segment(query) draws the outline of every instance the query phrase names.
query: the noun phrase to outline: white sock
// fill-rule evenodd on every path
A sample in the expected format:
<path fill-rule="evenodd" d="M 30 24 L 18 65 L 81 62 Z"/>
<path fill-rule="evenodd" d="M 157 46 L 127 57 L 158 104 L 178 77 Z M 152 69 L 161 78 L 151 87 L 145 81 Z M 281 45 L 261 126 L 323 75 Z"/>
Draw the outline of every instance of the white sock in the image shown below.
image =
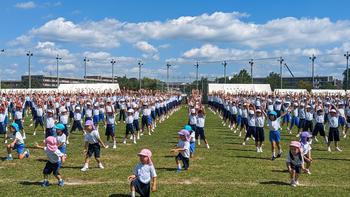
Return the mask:
<path fill-rule="evenodd" d="M 85 163 L 84 166 L 84 168 L 88 168 L 88 163 Z"/>
<path fill-rule="evenodd" d="M 135 191 L 132 191 L 130 195 L 132 196 L 130 197 L 135 197 Z"/>
<path fill-rule="evenodd" d="M 181 170 L 181 164 L 178 164 L 178 169 Z"/>
<path fill-rule="evenodd" d="M 8 157 L 12 157 L 12 154 L 8 154 Z"/>

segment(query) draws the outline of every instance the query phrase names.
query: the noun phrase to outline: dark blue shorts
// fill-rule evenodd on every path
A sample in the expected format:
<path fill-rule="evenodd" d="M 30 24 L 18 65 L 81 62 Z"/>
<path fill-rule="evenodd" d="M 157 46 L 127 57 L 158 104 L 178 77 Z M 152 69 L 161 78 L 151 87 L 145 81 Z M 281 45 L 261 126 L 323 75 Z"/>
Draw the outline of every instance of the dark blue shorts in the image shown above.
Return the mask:
<path fill-rule="evenodd" d="M 114 137 L 115 135 L 115 125 L 113 124 L 107 124 L 106 126 L 106 130 L 105 134 L 106 136 L 110 136 Z"/>
<path fill-rule="evenodd" d="M 146 184 L 141 182 L 137 177 L 136 179 L 131 182 L 131 184 L 135 189 L 135 191 L 143 197 L 149 197 L 150 195 L 150 183 Z"/>
<path fill-rule="evenodd" d="M 126 135 L 130 134 L 134 134 L 134 129 L 133 124 L 126 124 L 126 134 L 125 132 Z"/>
<path fill-rule="evenodd" d="M 60 162 L 54 163 L 52 163 L 49 161 L 48 160 L 43 171 L 43 174 L 48 175 L 50 175 L 52 172 L 55 176 L 60 175 L 59 171 L 61 166 L 61 163 Z"/>
<path fill-rule="evenodd" d="M 90 157 L 94 154 L 95 159 L 96 158 L 100 158 L 100 147 L 99 143 L 94 143 L 96 144 L 89 144 L 87 154 L 88 157 Z"/>
<path fill-rule="evenodd" d="M 138 119 L 134 119 L 133 124 L 135 131 L 139 131 L 140 129 L 139 120 Z"/>
<path fill-rule="evenodd" d="M 265 140 L 264 133 L 264 128 L 262 127 L 256 127 L 255 140 L 257 142 L 263 142 Z"/>

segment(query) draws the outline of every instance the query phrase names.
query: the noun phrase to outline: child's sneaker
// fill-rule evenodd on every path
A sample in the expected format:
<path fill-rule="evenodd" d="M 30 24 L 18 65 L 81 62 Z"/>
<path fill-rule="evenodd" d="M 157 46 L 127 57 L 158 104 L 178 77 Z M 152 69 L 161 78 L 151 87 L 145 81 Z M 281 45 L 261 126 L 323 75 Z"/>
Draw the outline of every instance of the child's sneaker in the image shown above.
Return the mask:
<path fill-rule="evenodd" d="M 314 139 L 317 143 L 318 141 L 318 140 L 316 136 Z"/>
<path fill-rule="evenodd" d="M 291 182 L 291 186 L 294 187 L 298 186 L 297 185 L 293 179 Z"/>
<path fill-rule="evenodd" d="M 263 151 L 262 147 L 260 147 L 260 151 L 262 154 Z"/>
<path fill-rule="evenodd" d="M 8 161 L 12 161 L 13 159 L 13 157 L 11 156 L 7 156 L 6 159 Z"/>
<path fill-rule="evenodd" d="M 244 146 L 247 144 L 244 142 L 241 144 Z"/>
<path fill-rule="evenodd" d="M 338 152 L 342 152 L 342 150 L 338 147 L 336 147 L 336 149 Z"/>
<path fill-rule="evenodd" d="M 271 160 L 273 161 L 277 158 L 275 156 L 272 156 Z"/>
<path fill-rule="evenodd" d="M 9 142 L 6 140 L 3 142 L 6 144 Z"/>
<path fill-rule="evenodd" d="M 206 144 L 207 149 L 211 149 L 210 148 L 209 144 Z"/>
<path fill-rule="evenodd" d="M 124 144 L 126 144 L 126 140 L 124 138 L 123 143 Z"/>
<path fill-rule="evenodd" d="M 328 148 L 328 152 L 331 152 L 331 148 L 329 146 Z"/>
<path fill-rule="evenodd" d="M 114 144 L 113 147 L 113 149 L 116 149 L 116 144 Z"/>
<path fill-rule="evenodd" d="M 33 134 L 34 137 L 36 135 L 36 131 L 34 131 Z"/>
<path fill-rule="evenodd" d="M 181 169 L 177 169 L 176 171 L 177 173 L 181 173 L 183 171 Z"/>
<path fill-rule="evenodd" d="M 30 152 L 28 148 L 26 151 L 25 157 L 28 158 L 30 156 Z"/>
<path fill-rule="evenodd" d="M 64 186 L 64 182 L 65 181 L 62 180 L 58 181 L 58 186 Z"/>
<path fill-rule="evenodd" d="M 88 169 L 88 167 L 84 166 L 81 170 L 82 172 L 86 172 Z"/>
<path fill-rule="evenodd" d="M 69 144 L 69 141 L 67 139 L 66 144 Z"/>
<path fill-rule="evenodd" d="M 198 144 L 200 147 L 200 140 L 198 140 Z"/>
<path fill-rule="evenodd" d="M 98 166 L 100 169 L 104 169 L 104 167 L 101 162 L 100 164 L 99 162 Z"/>
<path fill-rule="evenodd" d="M 296 136 L 298 139 L 300 136 L 299 132 Z"/>
<path fill-rule="evenodd" d="M 298 180 L 295 180 L 295 183 L 298 187 L 299 183 Z"/>
<path fill-rule="evenodd" d="M 43 181 L 42 186 L 42 187 L 46 187 L 49 186 L 49 181 Z"/>

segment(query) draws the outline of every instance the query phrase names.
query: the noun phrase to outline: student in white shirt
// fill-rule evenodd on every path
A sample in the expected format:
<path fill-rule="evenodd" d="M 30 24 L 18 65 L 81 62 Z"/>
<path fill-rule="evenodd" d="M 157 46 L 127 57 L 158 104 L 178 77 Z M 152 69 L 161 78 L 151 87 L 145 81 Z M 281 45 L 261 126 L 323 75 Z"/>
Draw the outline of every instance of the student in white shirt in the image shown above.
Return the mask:
<path fill-rule="evenodd" d="M 106 109 L 106 127 L 105 134 L 107 138 L 107 143 L 109 143 L 109 141 L 112 137 L 113 143 L 113 149 L 116 149 L 116 145 L 115 130 L 115 115 L 113 110 L 111 106 L 107 106 Z M 109 147 L 107 144 L 107 148 Z"/>
<path fill-rule="evenodd" d="M 148 149 L 142 149 L 140 153 L 138 153 L 138 155 L 140 159 L 140 163 L 138 163 L 135 167 L 133 171 L 133 174 L 128 177 L 128 179 L 131 183 L 130 182 L 131 197 L 135 197 L 135 193 L 137 192 L 138 193 L 142 196 L 149 197 L 151 191 L 154 192 L 157 190 L 157 176 L 155 168 L 151 159 L 152 155 L 152 152 Z"/>
<path fill-rule="evenodd" d="M 40 102 L 35 109 L 36 113 L 35 119 L 34 130 L 33 135 L 36 135 L 36 130 L 39 124 L 40 124 L 41 127 L 44 131 L 44 116 L 43 118 L 44 112 L 43 106 Z M 44 132 L 45 134 L 45 131 Z"/>
<path fill-rule="evenodd" d="M 134 131 L 134 127 L 133 125 L 134 119 L 133 115 L 134 111 L 133 109 L 129 109 L 128 111 L 127 109 L 126 125 L 126 129 L 125 136 L 123 142 L 123 144 L 126 144 L 126 139 L 127 139 L 129 134 L 131 135 L 133 140 L 134 144 L 136 144 L 136 136 Z"/>
<path fill-rule="evenodd" d="M 339 146 L 340 137 L 339 134 L 339 128 L 338 130 L 339 124 L 339 115 L 337 114 L 337 110 L 335 106 L 333 104 L 333 109 L 330 110 L 329 125 L 328 143 L 328 151 L 331 152 L 331 147 L 330 149 L 331 142 L 335 141 L 334 142 L 336 150 L 340 152 L 342 151 Z"/>
<path fill-rule="evenodd" d="M 175 149 L 172 149 L 171 152 L 178 153 L 178 154 L 175 158 L 177 166 L 177 172 L 181 172 L 182 167 L 179 161 L 181 160 L 183 164 L 184 168 L 184 170 L 187 170 L 189 167 L 190 149 L 190 133 L 186 130 L 183 129 L 178 132 L 179 138 L 180 139 L 178 143 L 175 147 Z"/>
<path fill-rule="evenodd" d="M 85 129 L 86 133 L 84 136 L 85 145 L 84 148 L 85 158 L 85 162 L 84 167 L 80 170 L 86 172 L 89 168 L 89 162 L 90 158 L 94 153 L 95 160 L 97 161 L 99 169 L 104 169 L 104 167 L 101 162 L 100 157 L 100 144 L 105 148 L 106 148 L 105 144 L 103 142 L 100 138 L 99 132 L 95 129 L 94 125 L 92 120 L 88 120 L 85 124 Z"/>
<path fill-rule="evenodd" d="M 204 140 L 204 141 L 208 150 L 210 147 L 208 143 L 208 141 L 205 135 L 205 129 L 204 131 L 205 122 L 205 118 L 204 111 L 200 109 L 199 111 L 198 109 L 198 113 L 196 127 L 196 138 L 198 141 L 198 145 L 200 145 L 200 140 Z"/>
<path fill-rule="evenodd" d="M 7 136 L 8 139 L 11 138 L 13 139 L 13 142 L 7 145 L 7 151 L 8 155 L 6 159 L 7 160 L 13 160 L 12 153 L 11 155 L 11 150 L 16 150 L 18 155 L 18 159 L 28 158 L 30 155 L 30 153 L 28 149 L 25 150 L 24 138 L 22 136 L 20 132 L 19 127 L 16 123 L 12 123 L 10 127 L 11 135 Z"/>
<path fill-rule="evenodd" d="M 140 138 L 140 131 L 139 116 L 139 108 L 137 104 L 136 104 L 133 106 L 134 110 L 134 114 L 133 119 L 134 117 L 133 126 L 137 135 L 137 140 L 141 139 Z"/>

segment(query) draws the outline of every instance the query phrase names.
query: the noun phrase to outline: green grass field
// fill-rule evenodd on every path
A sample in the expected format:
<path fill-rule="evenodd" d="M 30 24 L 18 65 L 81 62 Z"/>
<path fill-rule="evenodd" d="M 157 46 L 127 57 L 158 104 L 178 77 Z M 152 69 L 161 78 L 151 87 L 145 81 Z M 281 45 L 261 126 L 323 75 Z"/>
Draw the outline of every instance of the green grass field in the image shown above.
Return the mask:
<path fill-rule="evenodd" d="M 186 172 L 176 173 L 174 157 L 169 151 L 177 142 L 177 132 L 187 121 L 185 106 L 180 111 L 176 112 L 173 116 L 157 127 L 155 133 L 151 136 L 143 136 L 137 145 L 129 144 L 118 144 L 117 150 L 107 149 L 102 149 L 102 159 L 105 169 L 101 170 L 97 168 L 94 159 L 90 163 L 90 169 L 87 173 L 79 171 L 83 164 L 83 136 L 79 133 L 72 134 L 68 148 L 68 158 L 61 172 L 66 183 L 65 187 L 58 187 L 53 176 L 50 176 L 50 183 L 54 184 L 47 188 L 41 188 L 42 170 L 46 161 L 46 156 L 42 150 L 31 148 L 35 141 L 42 141 L 42 135 L 32 136 L 32 130 L 27 129 L 27 138 L 26 142 L 31 151 L 31 158 L 22 160 L 4 161 L 7 152 L 3 144 L 0 153 L 1 158 L 0 165 L 0 196 L 129 196 L 129 188 L 127 178 L 138 161 L 137 153 L 143 148 L 150 148 L 154 154 L 153 159 L 158 175 L 158 191 L 151 195 L 156 196 L 287 196 L 349 196 L 350 188 L 350 143 L 348 138 L 340 142 L 343 152 L 336 152 L 328 153 L 324 144 L 320 142 L 313 145 L 313 156 L 312 175 L 301 174 L 300 182 L 301 186 L 293 189 L 289 184 L 289 176 L 286 171 L 285 160 L 288 144 L 294 137 L 286 134 L 285 129 L 282 135 L 282 143 L 284 152 L 283 156 L 275 161 L 270 160 L 271 155 L 269 141 L 265 142 L 263 153 L 256 153 L 252 140 L 245 146 L 240 145 L 244 137 L 240 138 L 226 127 L 222 126 L 220 118 L 208 110 L 206 122 L 206 133 L 211 149 L 207 150 L 204 145 L 197 147 L 195 157 L 190 163 L 190 170 Z M 118 142 L 121 142 L 125 131 L 125 125 L 120 123 L 117 127 Z M 268 133 L 266 128 L 266 138 Z"/>

